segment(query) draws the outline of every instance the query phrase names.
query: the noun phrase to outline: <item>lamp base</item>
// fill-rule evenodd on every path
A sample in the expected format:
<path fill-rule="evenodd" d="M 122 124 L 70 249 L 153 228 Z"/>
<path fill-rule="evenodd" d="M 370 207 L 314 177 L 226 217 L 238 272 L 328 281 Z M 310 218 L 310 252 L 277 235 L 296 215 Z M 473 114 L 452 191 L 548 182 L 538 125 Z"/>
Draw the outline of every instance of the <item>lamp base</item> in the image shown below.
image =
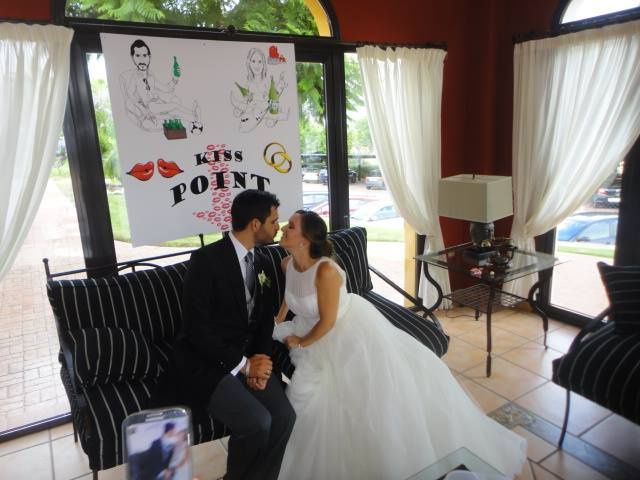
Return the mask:
<path fill-rule="evenodd" d="M 474 246 L 478 247 L 482 247 L 483 242 L 486 241 L 492 242 L 494 235 L 494 222 L 485 223 L 475 222 L 470 222 L 470 232 L 471 240 Z M 483 245 L 486 246 L 492 246 L 491 245 Z"/>

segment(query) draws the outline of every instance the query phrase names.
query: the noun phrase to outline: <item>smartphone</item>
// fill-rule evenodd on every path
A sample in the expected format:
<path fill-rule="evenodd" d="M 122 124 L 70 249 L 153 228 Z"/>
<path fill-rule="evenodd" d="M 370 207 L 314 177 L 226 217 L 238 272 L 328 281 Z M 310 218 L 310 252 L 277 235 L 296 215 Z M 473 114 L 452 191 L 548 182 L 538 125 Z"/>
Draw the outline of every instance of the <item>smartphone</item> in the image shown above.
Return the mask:
<path fill-rule="evenodd" d="M 141 411 L 128 416 L 122 423 L 122 431 L 124 442 L 124 456 L 128 480 L 192 480 L 192 465 L 190 447 L 192 443 L 191 413 L 187 407 L 171 407 L 161 409 Z"/>

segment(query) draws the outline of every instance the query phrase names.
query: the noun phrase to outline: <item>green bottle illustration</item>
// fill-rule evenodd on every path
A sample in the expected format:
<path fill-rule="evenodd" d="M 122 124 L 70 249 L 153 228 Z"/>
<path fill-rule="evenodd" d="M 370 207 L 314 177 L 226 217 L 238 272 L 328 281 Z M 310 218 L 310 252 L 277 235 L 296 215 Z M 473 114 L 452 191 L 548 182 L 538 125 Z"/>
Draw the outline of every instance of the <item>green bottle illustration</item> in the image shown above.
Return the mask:
<path fill-rule="evenodd" d="M 181 71 L 180 66 L 177 60 L 177 58 L 175 55 L 173 58 L 173 73 L 174 77 L 179 78 L 181 75 Z"/>
<path fill-rule="evenodd" d="M 249 93 L 249 89 L 244 87 L 240 85 L 236 82 L 234 82 L 243 97 L 246 97 Z"/>
<path fill-rule="evenodd" d="M 270 85 L 268 92 L 269 113 L 273 114 L 277 114 L 279 111 L 279 94 L 275 86 L 275 82 L 274 81 L 273 76 L 271 76 Z"/>

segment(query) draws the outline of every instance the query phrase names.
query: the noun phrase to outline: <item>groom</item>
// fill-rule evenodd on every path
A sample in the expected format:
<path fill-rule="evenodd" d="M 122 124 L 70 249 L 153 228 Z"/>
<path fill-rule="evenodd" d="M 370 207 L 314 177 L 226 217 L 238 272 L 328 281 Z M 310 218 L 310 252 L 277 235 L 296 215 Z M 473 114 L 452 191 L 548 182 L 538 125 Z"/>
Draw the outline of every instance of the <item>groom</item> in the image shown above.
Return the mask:
<path fill-rule="evenodd" d="M 232 231 L 222 239 L 192 253 L 184 283 L 183 328 L 176 349 L 176 360 L 183 392 L 189 404 L 205 404 L 212 415 L 232 431 L 229 443 L 226 479 L 276 479 L 288 440 L 295 421 L 295 413 L 285 394 L 278 378 L 272 377 L 271 347 L 274 309 L 263 301 L 263 291 L 269 287 L 258 280 L 257 272 L 261 272 L 260 260 L 254 253 L 254 246 L 272 242 L 278 230 L 278 199 L 268 191 L 246 190 L 236 196 L 231 207 Z"/>

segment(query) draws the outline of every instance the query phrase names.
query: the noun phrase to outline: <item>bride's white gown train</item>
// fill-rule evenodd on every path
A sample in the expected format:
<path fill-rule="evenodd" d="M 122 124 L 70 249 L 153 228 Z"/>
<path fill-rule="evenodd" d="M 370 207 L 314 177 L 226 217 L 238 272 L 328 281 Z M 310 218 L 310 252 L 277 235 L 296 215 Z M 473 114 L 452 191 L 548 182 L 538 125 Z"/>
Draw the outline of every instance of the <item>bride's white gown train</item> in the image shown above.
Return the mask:
<path fill-rule="evenodd" d="M 286 450 L 279 478 L 297 480 L 384 480 L 405 479 L 463 445 L 509 477 L 519 473 L 526 458 L 526 441 L 488 417 L 466 394 L 443 362 L 425 346 L 387 321 L 374 306 L 360 296 L 346 292 L 344 271 L 340 270 L 343 278 L 336 324 L 330 332 L 307 348 L 291 350 L 291 358 L 296 368 L 286 392 L 298 416 Z M 319 319 L 315 281 L 318 266 L 329 258 L 323 258 L 305 272 L 296 271 L 291 260 L 287 265 L 285 300 L 297 317 L 274 327 L 274 338 L 281 341 L 290 334 L 304 336 Z"/>

